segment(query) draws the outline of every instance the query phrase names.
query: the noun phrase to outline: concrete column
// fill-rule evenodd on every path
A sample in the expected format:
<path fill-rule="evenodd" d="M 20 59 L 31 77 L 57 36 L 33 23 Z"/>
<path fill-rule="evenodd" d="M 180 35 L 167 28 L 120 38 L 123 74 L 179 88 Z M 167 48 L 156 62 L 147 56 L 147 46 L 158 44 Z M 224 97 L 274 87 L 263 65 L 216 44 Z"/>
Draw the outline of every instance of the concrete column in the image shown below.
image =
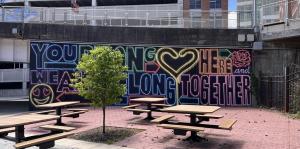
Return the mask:
<path fill-rule="evenodd" d="M 228 28 L 228 0 L 221 0 L 221 8 L 223 12 L 222 15 L 222 27 Z"/>
<path fill-rule="evenodd" d="M 178 20 L 179 18 L 178 23 L 178 27 L 184 27 L 183 14 L 184 14 L 183 11 L 183 0 L 178 0 L 177 3 L 177 9 L 179 17 Z"/>
<path fill-rule="evenodd" d="M 253 2 L 253 6 L 252 13 L 253 11 L 252 16 L 252 27 L 255 27 L 257 25 L 256 22 L 257 24 L 256 19 L 256 13 L 257 15 L 256 8 L 256 0 L 254 0 Z"/>
<path fill-rule="evenodd" d="M 285 16 L 284 21 L 286 26 L 287 26 L 289 22 L 288 23 L 289 19 L 289 1 L 285 1 L 285 5 L 284 18 Z"/>
<path fill-rule="evenodd" d="M 191 26 L 191 23 L 189 19 L 190 19 L 190 10 L 189 12 L 190 8 L 190 0 L 183 0 L 182 3 L 183 15 L 184 21 L 183 19 L 184 23 L 184 27 L 188 27 Z"/>
<path fill-rule="evenodd" d="M 28 64 L 27 63 L 23 63 L 23 77 L 22 86 L 22 90 L 25 94 L 27 91 L 27 84 L 26 77 L 28 77 L 29 71 L 27 68 L 28 68 Z"/>
<path fill-rule="evenodd" d="M 91 25 L 96 26 L 96 21 L 94 16 L 96 15 L 95 11 L 95 7 L 97 7 L 97 0 L 92 0 L 92 16 Z"/>
<path fill-rule="evenodd" d="M 27 7 L 31 6 L 30 5 L 29 0 L 25 0 L 24 2 L 24 6 Z"/>
<path fill-rule="evenodd" d="M 92 6 L 97 6 L 97 0 L 92 0 Z"/>
<path fill-rule="evenodd" d="M 30 5 L 29 0 L 25 0 L 24 2 L 24 6 L 23 17 L 24 24 L 26 21 L 25 18 L 26 20 L 25 16 L 26 8 L 27 10 L 29 6 L 30 8 Z"/>
<path fill-rule="evenodd" d="M 210 7 L 210 1 L 208 0 L 202 0 L 201 3 L 201 10 L 203 11 L 201 15 L 201 19 L 205 20 L 209 20 L 210 18 L 210 11 L 209 13 Z M 201 27 L 210 27 L 210 21 L 204 21 L 206 22 L 201 22 Z"/>
<path fill-rule="evenodd" d="M 2 13 L 2 17 L 1 15 L 2 18 L 2 21 L 5 22 L 5 13 L 4 8 L 1 9 Z"/>

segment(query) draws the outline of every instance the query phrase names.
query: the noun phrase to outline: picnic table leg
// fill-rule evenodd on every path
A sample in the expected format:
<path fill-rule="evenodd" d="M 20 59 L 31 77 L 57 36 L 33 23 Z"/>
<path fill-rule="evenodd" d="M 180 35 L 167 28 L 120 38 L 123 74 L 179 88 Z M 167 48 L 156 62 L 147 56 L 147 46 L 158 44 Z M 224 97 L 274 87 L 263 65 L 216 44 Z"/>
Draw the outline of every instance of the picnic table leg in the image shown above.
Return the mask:
<path fill-rule="evenodd" d="M 60 126 L 64 125 L 62 122 L 62 117 L 61 119 L 62 111 L 61 113 L 62 109 L 61 107 L 57 107 L 56 110 L 56 115 L 59 116 L 60 116 L 57 120 L 57 121 L 56 125 L 60 125 Z"/>
<path fill-rule="evenodd" d="M 190 114 L 190 122 L 192 125 L 196 124 L 196 114 Z M 197 132 L 193 131 L 191 131 L 191 139 L 193 140 L 197 138 Z"/>
<path fill-rule="evenodd" d="M 152 103 L 148 103 L 147 106 L 147 110 L 149 110 L 151 111 L 147 113 L 146 121 L 147 120 L 151 120 L 155 119 L 152 117 L 151 104 Z"/>
<path fill-rule="evenodd" d="M 186 140 L 197 141 L 208 140 L 202 137 L 198 136 L 196 131 L 191 131 L 191 136 L 186 139 Z M 190 114 L 190 121 L 191 125 L 196 125 L 197 123 L 196 118 L 196 114 Z"/>
<path fill-rule="evenodd" d="M 25 137 L 24 134 L 24 125 L 20 125 L 22 126 L 16 126 L 15 129 L 15 135 L 16 143 L 17 143 L 21 142 L 24 138 Z"/>

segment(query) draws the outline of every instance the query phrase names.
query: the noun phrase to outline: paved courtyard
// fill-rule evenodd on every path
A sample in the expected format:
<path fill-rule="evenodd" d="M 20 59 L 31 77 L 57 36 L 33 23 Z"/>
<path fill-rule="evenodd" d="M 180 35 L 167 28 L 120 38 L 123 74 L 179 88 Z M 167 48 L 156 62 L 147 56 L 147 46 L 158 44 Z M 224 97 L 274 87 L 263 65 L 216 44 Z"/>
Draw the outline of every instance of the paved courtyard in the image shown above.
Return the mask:
<path fill-rule="evenodd" d="M 109 145 L 105 144 L 88 142 L 79 140 L 69 139 L 62 139 L 55 141 L 55 146 L 52 148 L 50 149 L 131 149 L 129 148 L 123 147 L 115 145 Z M 16 149 L 12 146 L 16 143 L 9 141 L 8 141 L 1 139 L 0 141 L 0 145 L 1 149 Z M 39 149 L 39 147 L 34 146 L 32 147 L 26 149 Z M 13 134 L 8 135 L 11 136 L 13 136 Z"/>
<path fill-rule="evenodd" d="M 185 136 L 177 136 L 173 135 L 172 130 L 166 130 L 158 127 L 154 124 L 150 124 L 149 122 L 142 120 L 145 116 L 144 114 L 137 116 L 118 107 L 109 107 L 107 113 L 107 125 L 110 126 L 145 129 L 145 131 L 114 144 L 120 146 L 139 149 L 184 149 L 188 148 L 223 149 L 258 149 L 256 148 L 265 149 L 300 149 L 300 120 L 291 119 L 279 112 L 269 110 L 252 108 L 221 108 L 216 114 L 224 115 L 224 119 L 236 119 L 238 120 L 231 131 L 223 130 L 207 129 L 202 133 L 198 133 L 208 139 L 208 141 L 193 143 L 184 140 Z M 102 124 L 102 110 L 90 108 L 89 112 L 81 115 L 80 118 L 75 119 L 69 118 L 64 118 L 63 121 L 69 125 L 74 126 L 78 128 L 77 132 L 88 130 L 97 127 Z M 37 133 L 40 131 L 32 126 L 26 130 L 32 133 Z M 176 115 L 177 119 L 189 121 L 188 117 L 181 115 Z M 162 115 L 165 113 L 155 113 L 152 115 L 157 116 Z M 217 119 L 209 123 L 218 123 Z"/>

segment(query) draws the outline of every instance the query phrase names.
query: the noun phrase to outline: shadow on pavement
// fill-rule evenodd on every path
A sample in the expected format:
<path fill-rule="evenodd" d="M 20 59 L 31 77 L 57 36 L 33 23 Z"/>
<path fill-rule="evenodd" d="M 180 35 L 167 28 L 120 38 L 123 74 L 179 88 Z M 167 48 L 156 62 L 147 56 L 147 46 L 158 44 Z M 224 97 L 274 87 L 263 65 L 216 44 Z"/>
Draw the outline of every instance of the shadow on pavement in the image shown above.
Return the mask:
<path fill-rule="evenodd" d="M 30 111 L 29 110 L 29 102 L 27 101 L 0 101 L 0 116 L 7 115 L 16 114 L 26 112 Z"/>
<path fill-rule="evenodd" d="M 225 137 L 217 137 L 219 138 L 213 137 L 206 137 L 208 136 L 204 137 L 209 140 L 207 141 L 203 141 L 197 142 L 187 141 L 183 139 L 181 139 L 175 140 L 179 142 L 177 144 L 176 142 L 176 147 L 167 147 L 163 149 L 187 149 L 185 148 L 194 149 L 194 148 L 201 149 L 239 149 L 243 147 L 244 141 L 240 140 L 235 140 L 229 139 Z"/>

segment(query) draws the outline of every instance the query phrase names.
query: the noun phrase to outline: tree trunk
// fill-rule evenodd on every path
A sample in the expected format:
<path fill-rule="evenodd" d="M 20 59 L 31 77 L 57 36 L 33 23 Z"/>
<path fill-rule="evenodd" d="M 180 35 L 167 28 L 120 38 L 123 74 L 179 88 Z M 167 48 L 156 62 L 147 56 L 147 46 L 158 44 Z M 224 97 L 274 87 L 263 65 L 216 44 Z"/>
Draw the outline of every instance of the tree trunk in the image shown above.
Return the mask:
<path fill-rule="evenodd" d="M 103 134 L 105 134 L 105 108 L 107 107 L 104 106 L 102 107 L 103 111 Z"/>

